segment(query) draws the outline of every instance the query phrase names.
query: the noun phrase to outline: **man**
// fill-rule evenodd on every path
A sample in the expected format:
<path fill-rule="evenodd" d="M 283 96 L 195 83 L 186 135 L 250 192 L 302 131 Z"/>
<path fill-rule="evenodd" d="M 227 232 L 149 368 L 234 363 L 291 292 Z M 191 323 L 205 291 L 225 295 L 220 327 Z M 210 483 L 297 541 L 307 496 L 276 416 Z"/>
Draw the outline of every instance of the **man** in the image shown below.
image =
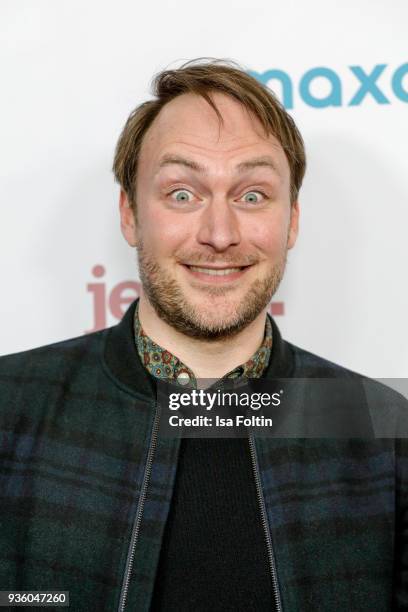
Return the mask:
<path fill-rule="evenodd" d="M 120 187 L 121 230 L 129 244 L 137 250 L 143 292 L 118 325 L 108 330 L 0 359 L 0 375 L 3 442 L 0 571 L 2 590 L 69 590 L 72 610 L 240 610 L 331 611 L 343 609 L 373 611 L 408 609 L 407 508 L 407 449 L 404 439 L 308 439 L 256 437 L 225 439 L 164 438 L 160 432 L 161 412 L 156 402 L 158 381 L 172 381 L 181 388 L 206 386 L 204 380 L 287 379 L 331 379 L 362 384 L 359 376 L 283 341 L 275 323 L 267 314 L 268 305 L 283 275 L 288 250 L 296 244 L 299 215 L 298 195 L 305 169 L 304 143 L 292 119 L 268 90 L 237 68 L 221 62 L 189 63 L 180 69 L 163 72 L 155 79 L 155 99 L 140 105 L 130 116 L 119 139 L 113 168 Z M 376 393 L 392 406 L 400 401 L 394 394 L 378 386 Z M 324 407 L 331 419 L 330 400 Z"/>

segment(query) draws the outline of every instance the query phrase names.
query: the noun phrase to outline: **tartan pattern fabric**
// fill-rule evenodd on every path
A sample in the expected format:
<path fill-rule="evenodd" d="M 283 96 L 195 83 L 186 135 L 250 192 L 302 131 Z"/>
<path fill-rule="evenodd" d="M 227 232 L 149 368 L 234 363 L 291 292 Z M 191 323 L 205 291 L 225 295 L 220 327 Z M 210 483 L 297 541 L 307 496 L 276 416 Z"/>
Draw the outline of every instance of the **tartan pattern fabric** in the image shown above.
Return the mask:
<path fill-rule="evenodd" d="M 73 612 L 107 612 L 118 610 L 134 523 L 139 511 L 140 521 L 125 608 L 126 611 L 148 612 L 175 477 L 179 440 L 157 439 L 142 514 L 140 504 L 156 408 L 154 379 L 148 375 L 139 359 L 133 333 L 135 302 L 118 325 L 112 328 L 56 344 L 0 358 L 1 503 L 0 508 L 0 582 L 2 590 L 69 590 Z M 282 606 L 285 612 L 383 611 L 408 609 L 408 454 L 406 440 L 318 440 L 255 438 L 257 459 L 274 554 Z M 276 324 L 272 321 L 274 342 L 265 377 L 360 377 L 281 340 Z M 391 401 L 400 402 L 398 394 L 383 391 Z"/>
<path fill-rule="evenodd" d="M 188 377 L 188 381 L 192 386 L 197 387 L 197 381 L 193 371 L 173 354 L 156 344 L 144 331 L 141 325 L 138 312 L 139 301 L 137 302 L 135 310 L 134 321 L 134 330 L 135 340 L 138 351 L 139 357 L 149 373 L 153 376 L 160 379 L 171 379 L 177 381 L 177 377 L 181 374 L 186 374 Z M 272 344 L 272 326 L 269 315 L 266 316 L 264 337 L 261 345 L 251 358 L 247 360 L 244 364 L 238 366 L 224 376 L 223 379 L 237 379 L 241 377 L 250 378 L 259 378 L 263 373 L 269 361 Z"/>

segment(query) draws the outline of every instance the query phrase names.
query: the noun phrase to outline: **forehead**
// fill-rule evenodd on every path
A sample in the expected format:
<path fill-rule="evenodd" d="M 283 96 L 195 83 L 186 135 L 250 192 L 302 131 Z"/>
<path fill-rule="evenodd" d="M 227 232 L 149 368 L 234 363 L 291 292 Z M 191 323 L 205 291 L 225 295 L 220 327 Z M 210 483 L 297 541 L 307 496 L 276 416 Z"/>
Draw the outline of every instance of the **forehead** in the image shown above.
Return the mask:
<path fill-rule="evenodd" d="M 197 156 L 207 162 L 242 161 L 249 156 L 272 155 L 283 172 L 289 169 L 286 156 L 278 140 L 272 135 L 266 134 L 259 120 L 240 103 L 229 96 L 217 92 L 210 94 L 223 119 L 222 124 L 214 110 L 203 97 L 193 94 L 182 94 L 164 106 L 148 130 L 143 140 L 139 160 L 139 171 L 157 168 L 164 155 L 188 153 Z"/>

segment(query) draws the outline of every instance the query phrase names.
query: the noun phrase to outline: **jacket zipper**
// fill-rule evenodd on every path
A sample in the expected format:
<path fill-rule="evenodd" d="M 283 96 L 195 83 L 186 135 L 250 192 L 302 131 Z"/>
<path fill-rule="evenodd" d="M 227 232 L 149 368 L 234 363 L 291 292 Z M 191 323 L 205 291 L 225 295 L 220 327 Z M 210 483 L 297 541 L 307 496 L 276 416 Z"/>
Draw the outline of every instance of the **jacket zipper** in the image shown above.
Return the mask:
<path fill-rule="evenodd" d="M 119 603 L 118 612 L 124 612 L 127 598 L 130 579 L 134 558 L 143 512 L 152 466 L 154 454 L 157 443 L 158 431 L 160 416 L 160 407 L 156 405 L 156 410 L 151 435 L 149 448 L 141 491 L 136 514 L 133 526 L 128 552 L 121 592 Z"/>
<path fill-rule="evenodd" d="M 253 435 L 249 435 L 248 439 L 253 467 L 257 493 L 261 514 L 261 518 L 265 536 L 267 547 L 268 557 L 275 603 L 276 612 L 282 612 L 282 605 L 280 595 L 275 562 L 270 531 L 268 525 L 265 504 L 262 490 L 260 477 Z"/>

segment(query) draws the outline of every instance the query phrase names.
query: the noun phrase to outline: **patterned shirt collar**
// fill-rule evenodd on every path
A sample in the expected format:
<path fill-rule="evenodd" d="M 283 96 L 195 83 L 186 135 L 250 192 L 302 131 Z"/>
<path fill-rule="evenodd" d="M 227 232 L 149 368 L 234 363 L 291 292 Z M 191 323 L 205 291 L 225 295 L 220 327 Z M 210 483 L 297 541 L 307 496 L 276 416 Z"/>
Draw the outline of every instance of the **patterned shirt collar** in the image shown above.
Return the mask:
<path fill-rule="evenodd" d="M 181 384 L 189 384 L 197 387 L 197 382 L 194 373 L 174 355 L 161 347 L 155 343 L 146 335 L 141 326 L 138 313 L 139 303 L 139 299 L 135 308 L 134 324 L 134 333 L 137 350 L 141 360 L 148 372 L 153 376 L 160 379 L 174 380 Z M 264 338 L 260 347 L 248 361 L 229 372 L 222 378 L 236 379 L 241 377 L 252 378 L 257 378 L 261 377 L 269 362 L 272 344 L 272 325 L 268 314 L 266 320 Z"/>

